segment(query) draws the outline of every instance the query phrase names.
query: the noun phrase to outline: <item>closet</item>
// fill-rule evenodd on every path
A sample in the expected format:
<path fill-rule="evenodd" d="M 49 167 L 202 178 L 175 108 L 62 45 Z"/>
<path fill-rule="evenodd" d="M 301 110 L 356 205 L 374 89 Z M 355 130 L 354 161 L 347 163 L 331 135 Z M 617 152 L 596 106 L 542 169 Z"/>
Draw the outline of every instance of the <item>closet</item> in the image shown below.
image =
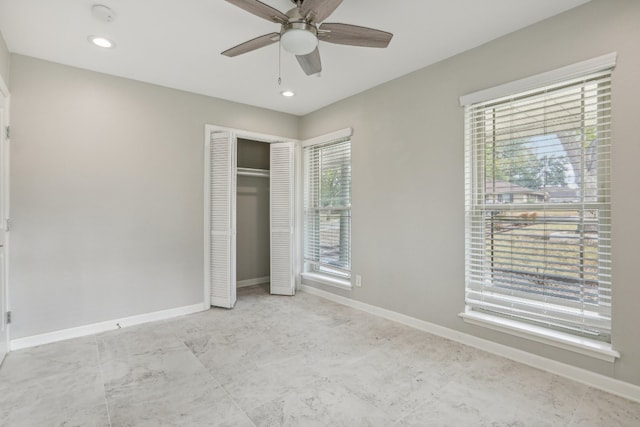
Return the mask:
<path fill-rule="evenodd" d="M 296 230 L 294 181 L 296 165 L 297 143 L 281 138 L 206 125 L 205 137 L 205 304 L 222 307 L 232 308 L 236 301 L 236 289 L 238 285 L 269 282 L 270 294 L 289 295 L 295 294 L 295 253 Z"/>
<path fill-rule="evenodd" d="M 237 143 L 237 181 L 236 204 L 236 271 L 237 287 L 262 284 L 270 281 L 270 224 L 269 215 L 270 151 L 268 143 L 238 138 Z"/>

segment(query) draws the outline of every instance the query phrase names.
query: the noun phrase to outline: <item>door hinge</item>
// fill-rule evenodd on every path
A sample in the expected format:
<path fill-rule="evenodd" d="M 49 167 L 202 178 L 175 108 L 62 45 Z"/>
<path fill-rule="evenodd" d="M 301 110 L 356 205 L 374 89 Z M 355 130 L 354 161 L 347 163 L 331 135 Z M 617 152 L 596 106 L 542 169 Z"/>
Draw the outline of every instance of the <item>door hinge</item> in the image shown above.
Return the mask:
<path fill-rule="evenodd" d="M 8 232 L 11 231 L 12 225 L 12 223 L 10 219 L 6 219 L 5 230 L 6 231 Z"/>
<path fill-rule="evenodd" d="M 5 131 L 5 137 L 8 141 L 10 138 L 10 126 L 6 126 Z"/>
<path fill-rule="evenodd" d="M 12 319 L 11 312 L 12 311 L 8 311 L 7 313 L 6 311 L 6 323 L 9 324 L 11 323 L 11 317 Z"/>

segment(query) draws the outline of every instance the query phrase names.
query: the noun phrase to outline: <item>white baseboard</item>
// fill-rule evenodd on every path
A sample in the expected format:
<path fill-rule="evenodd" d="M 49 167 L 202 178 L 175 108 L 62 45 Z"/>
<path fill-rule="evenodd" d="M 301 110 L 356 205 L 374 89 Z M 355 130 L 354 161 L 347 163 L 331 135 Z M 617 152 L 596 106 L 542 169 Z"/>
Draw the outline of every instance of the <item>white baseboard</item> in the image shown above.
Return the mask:
<path fill-rule="evenodd" d="M 239 288 L 251 286 L 270 282 L 270 276 L 263 276 L 265 277 L 261 277 L 252 279 L 248 279 L 236 282 L 236 288 Z"/>
<path fill-rule="evenodd" d="M 497 343 L 418 319 L 406 315 L 341 296 L 306 285 L 300 285 L 298 289 L 304 292 L 316 295 L 340 304 L 344 305 L 433 334 L 454 341 L 531 366 L 622 397 L 633 401 L 640 402 L 640 386 L 636 385 L 540 356 Z"/>
<path fill-rule="evenodd" d="M 13 351 L 46 344 L 86 336 L 130 326 L 161 320 L 167 319 L 198 312 L 205 311 L 210 308 L 205 306 L 202 302 L 194 305 L 186 306 L 133 316 L 76 327 L 15 339 L 10 341 L 10 349 Z"/>

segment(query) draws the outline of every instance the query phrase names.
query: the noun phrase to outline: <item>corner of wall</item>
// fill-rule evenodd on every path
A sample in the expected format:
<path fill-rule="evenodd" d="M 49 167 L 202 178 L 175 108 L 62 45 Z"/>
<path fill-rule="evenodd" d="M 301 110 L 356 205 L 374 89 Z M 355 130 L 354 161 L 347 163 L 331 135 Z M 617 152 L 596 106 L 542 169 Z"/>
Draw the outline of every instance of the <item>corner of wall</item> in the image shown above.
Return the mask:
<path fill-rule="evenodd" d="M 10 87 L 10 64 L 11 54 L 8 48 L 1 30 L 0 31 L 0 76 L 9 89 Z"/>

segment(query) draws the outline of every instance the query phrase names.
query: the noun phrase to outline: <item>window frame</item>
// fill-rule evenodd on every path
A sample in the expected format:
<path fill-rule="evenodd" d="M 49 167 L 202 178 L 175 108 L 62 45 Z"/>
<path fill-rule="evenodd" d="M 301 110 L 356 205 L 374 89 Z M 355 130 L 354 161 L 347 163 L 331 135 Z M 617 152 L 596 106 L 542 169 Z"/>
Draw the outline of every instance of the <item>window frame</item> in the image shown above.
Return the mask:
<path fill-rule="evenodd" d="M 349 269 L 333 268 L 323 269 L 320 265 L 318 269 L 312 266 L 312 261 L 305 259 L 305 254 L 307 247 L 307 240 L 306 232 L 302 232 L 302 242 L 301 253 L 302 271 L 301 276 L 303 282 L 330 286 L 348 290 L 352 290 L 351 257 L 352 240 L 351 231 L 351 226 L 349 226 Z M 306 140 L 302 142 L 302 185 L 303 193 L 307 187 L 308 183 L 307 165 L 305 155 L 305 151 L 308 147 L 329 145 L 348 140 L 350 145 L 349 163 L 352 163 L 351 140 L 353 132 L 351 128 L 346 128 L 341 130 Z M 352 193 L 350 189 L 349 194 L 349 205 L 332 208 L 332 211 L 347 211 L 350 218 L 352 207 Z M 306 196 L 303 194 L 302 219 L 302 226 L 304 231 L 306 228 L 307 214 L 305 207 L 307 203 Z"/>
<path fill-rule="evenodd" d="M 465 311 L 459 315 L 466 322 L 551 345 L 612 362 L 619 357 L 619 353 L 613 350 L 611 343 L 585 337 L 510 318 L 474 310 L 465 301 Z M 476 104 L 493 101 L 514 94 L 518 94 L 529 91 L 536 91 L 543 87 L 614 68 L 617 54 L 612 53 L 555 70 L 460 97 L 460 105 L 465 107 L 465 112 Z M 485 197 L 485 184 L 482 166 L 478 167 L 477 157 L 481 157 L 466 145 L 473 142 L 472 125 L 469 121 L 469 116 L 465 113 L 465 173 L 467 177 L 465 181 L 467 202 L 465 202 L 466 220 L 465 234 L 467 242 L 467 248 L 465 256 L 465 264 L 471 263 L 469 250 L 470 216 L 485 214 L 484 209 L 481 214 L 472 209 L 480 202 L 474 198 L 480 196 Z M 527 203 L 519 208 L 526 207 L 533 210 L 541 206 L 534 203 Z M 465 290 L 470 282 L 469 270 L 465 271 Z M 603 160 L 610 163 L 610 154 Z M 500 210 L 504 209 L 506 205 L 501 205 Z M 607 209 L 611 209 L 610 200 Z M 610 251 L 605 256 L 610 258 Z M 576 206 L 571 203 L 567 206 Z"/>

